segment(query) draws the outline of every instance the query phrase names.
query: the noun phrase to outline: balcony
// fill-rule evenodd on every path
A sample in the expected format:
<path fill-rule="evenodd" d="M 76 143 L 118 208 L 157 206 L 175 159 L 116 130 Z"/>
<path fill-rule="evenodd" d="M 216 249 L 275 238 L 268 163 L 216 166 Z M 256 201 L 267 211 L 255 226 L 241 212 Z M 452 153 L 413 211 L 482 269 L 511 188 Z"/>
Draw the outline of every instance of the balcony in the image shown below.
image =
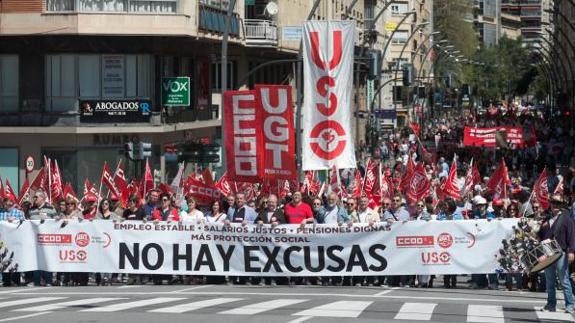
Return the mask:
<path fill-rule="evenodd" d="M 273 47 L 277 46 L 277 27 L 275 22 L 267 20 L 259 19 L 244 19 L 245 37 L 245 42 L 246 46 L 251 47 Z"/>
<path fill-rule="evenodd" d="M 225 27 L 225 20 L 227 15 L 227 11 L 221 8 L 216 7 L 200 3 L 199 8 L 199 29 L 205 32 L 216 34 L 223 34 Z M 238 14 L 234 13 L 231 17 L 230 31 L 229 29 L 230 36 L 238 37 L 240 34 L 240 19 Z"/>

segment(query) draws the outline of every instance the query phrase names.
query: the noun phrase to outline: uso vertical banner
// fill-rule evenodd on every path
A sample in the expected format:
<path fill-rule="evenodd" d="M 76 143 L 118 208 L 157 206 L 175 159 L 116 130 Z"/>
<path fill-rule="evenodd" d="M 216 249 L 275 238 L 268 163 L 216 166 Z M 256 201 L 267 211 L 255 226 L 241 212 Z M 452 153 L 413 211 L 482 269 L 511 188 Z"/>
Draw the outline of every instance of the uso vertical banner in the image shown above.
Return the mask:
<path fill-rule="evenodd" d="M 260 127 L 257 132 L 259 136 L 261 136 L 264 159 L 263 173 L 265 178 L 270 179 L 285 179 L 289 180 L 297 178 L 297 173 L 295 161 L 295 134 L 293 118 L 293 107 L 291 86 L 285 85 L 255 85 L 256 97 L 256 102 L 258 106 L 259 121 Z M 260 131 L 263 124 L 263 132 Z"/>
<path fill-rule="evenodd" d="M 258 133 L 257 129 L 260 127 L 257 115 L 255 96 L 255 91 L 226 91 L 224 94 L 224 115 L 226 123 L 225 150 L 226 156 L 228 177 L 232 180 L 246 182 L 258 182 L 263 175 L 262 168 L 262 154 L 258 154 L 260 150 L 261 140 L 258 140 Z"/>
<path fill-rule="evenodd" d="M 304 68 L 303 137 L 303 170 L 331 169 L 334 165 L 337 168 L 356 168 L 355 152 L 351 132 L 351 112 L 353 81 L 353 63 L 355 28 L 355 22 L 349 21 L 309 21 L 304 24 L 303 56 Z"/>

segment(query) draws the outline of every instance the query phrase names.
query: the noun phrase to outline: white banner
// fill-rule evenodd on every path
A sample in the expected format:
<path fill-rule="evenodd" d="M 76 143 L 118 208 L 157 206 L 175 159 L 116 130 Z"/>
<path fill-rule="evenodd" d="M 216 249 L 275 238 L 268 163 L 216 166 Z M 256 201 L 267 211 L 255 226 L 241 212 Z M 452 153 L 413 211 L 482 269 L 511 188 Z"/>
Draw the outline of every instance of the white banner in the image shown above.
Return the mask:
<path fill-rule="evenodd" d="M 512 227 L 518 223 L 515 219 L 488 220 L 412 222 L 370 226 L 366 225 L 343 226 L 321 225 L 301 227 L 293 225 L 267 226 L 231 226 L 176 223 L 90 221 L 76 222 L 63 226 L 61 221 L 27 221 L 20 223 L 0 222 L 0 268 L 4 271 L 22 271 L 45 270 L 55 272 L 84 272 L 256 276 L 379 276 L 392 275 L 493 273 L 497 267 L 495 255 L 501 246 L 501 241 L 512 233 Z"/>
<path fill-rule="evenodd" d="M 350 168 L 356 168 L 355 152 L 351 128 L 352 110 L 354 42 L 356 29 L 354 21 L 307 21 L 304 25 L 303 50 L 304 78 L 303 129 L 303 170 L 331 169 L 334 165 L 339 169 Z"/>

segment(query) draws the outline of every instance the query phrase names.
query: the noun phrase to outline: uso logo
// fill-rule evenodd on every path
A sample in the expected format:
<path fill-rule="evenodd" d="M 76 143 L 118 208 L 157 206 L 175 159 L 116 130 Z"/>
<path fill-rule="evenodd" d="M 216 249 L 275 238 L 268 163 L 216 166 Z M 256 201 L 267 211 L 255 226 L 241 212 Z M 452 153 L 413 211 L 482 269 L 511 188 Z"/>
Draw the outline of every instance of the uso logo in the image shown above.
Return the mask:
<path fill-rule="evenodd" d="M 80 232 L 76 234 L 75 238 L 75 242 L 78 247 L 85 247 L 89 245 L 90 241 L 90 237 L 87 233 L 83 232 Z"/>
<path fill-rule="evenodd" d="M 451 247 L 453 244 L 453 238 L 449 233 L 445 233 L 445 232 L 439 235 L 437 239 L 437 244 L 441 247 L 445 249 Z"/>

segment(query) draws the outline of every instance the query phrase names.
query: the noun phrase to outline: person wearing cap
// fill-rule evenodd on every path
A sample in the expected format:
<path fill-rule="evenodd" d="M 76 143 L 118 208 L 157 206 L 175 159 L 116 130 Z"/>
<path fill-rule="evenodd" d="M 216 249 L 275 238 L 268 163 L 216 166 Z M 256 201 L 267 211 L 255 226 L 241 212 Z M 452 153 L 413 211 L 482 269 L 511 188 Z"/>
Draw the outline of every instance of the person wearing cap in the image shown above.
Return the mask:
<path fill-rule="evenodd" d="M 556 290 L 557 274 L 563 291 L 565 304 L 565 312 L 575 314 L 574 303 L 574 298 L 571 284 L 569 278 L 569 264 L 573 263 L 575 259 L 575 223 L 570 217 L 569 211 L 565 207 L 563 197 L 559 194 L 554 194 L 550 199 L 550 207 L 551 213 L 545 220 L 541 226 L 538 234 L 541 241 L 553 239 L 558 243 L 563 253 L 560 259 L 550 266 L 545 269 L 547 296 L 547 302 L 541 311 L 551 312 L 555 312 L 557 303 L 556 294 Z"/>

